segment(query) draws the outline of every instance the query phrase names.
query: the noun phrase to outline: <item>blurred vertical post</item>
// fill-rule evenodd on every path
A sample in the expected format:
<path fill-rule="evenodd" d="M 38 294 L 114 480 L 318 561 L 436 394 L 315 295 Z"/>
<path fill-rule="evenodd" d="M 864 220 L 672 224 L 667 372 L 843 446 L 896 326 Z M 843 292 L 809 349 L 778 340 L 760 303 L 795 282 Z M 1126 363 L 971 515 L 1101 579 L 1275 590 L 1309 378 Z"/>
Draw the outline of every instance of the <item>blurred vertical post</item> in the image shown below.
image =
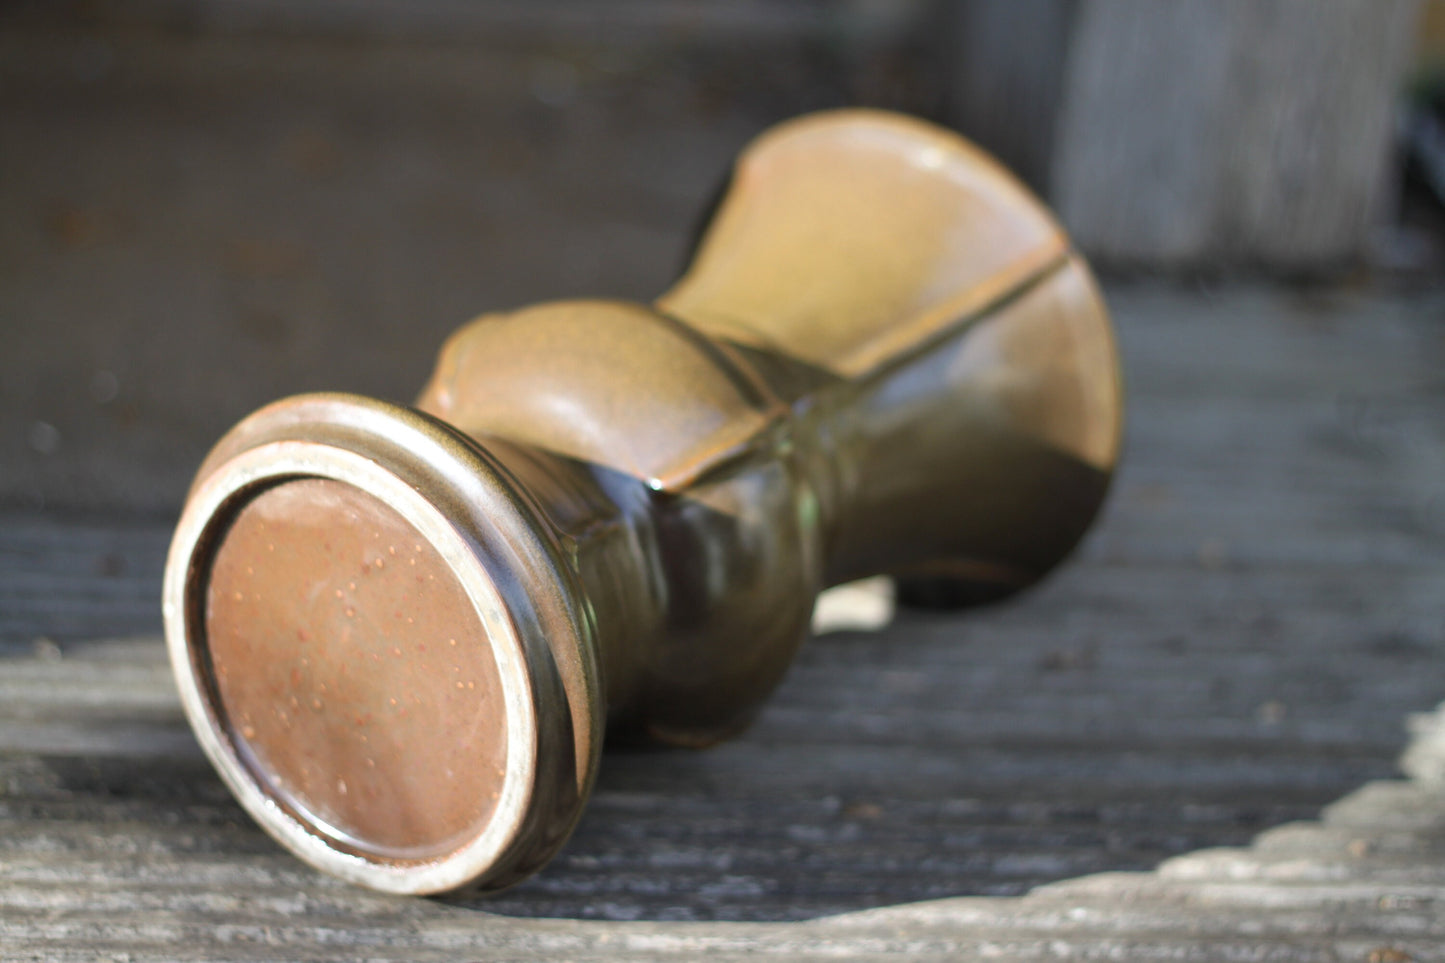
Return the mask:
<path fill-rule="evenodd" d="M 994 0 L 950 2 L 950 108 L 957 127 L 999 154 L 1050 200 L 1082 249 L 1106 264 L 1166 269 L 1248 264 L 1283 271 L 1325 271 L 1357 260 L 1388 189 L 1395 101 L 1410 63 L 1419 7 L 1415 0 Z"/>

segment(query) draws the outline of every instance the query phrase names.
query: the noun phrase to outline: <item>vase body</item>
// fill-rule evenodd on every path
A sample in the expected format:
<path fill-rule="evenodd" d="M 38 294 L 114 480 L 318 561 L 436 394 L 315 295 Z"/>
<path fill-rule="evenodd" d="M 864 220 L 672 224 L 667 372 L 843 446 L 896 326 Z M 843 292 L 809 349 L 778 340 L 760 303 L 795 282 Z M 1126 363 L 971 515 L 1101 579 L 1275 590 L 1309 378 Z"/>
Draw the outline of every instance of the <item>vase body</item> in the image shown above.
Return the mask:
<path fill-rule="evenodd" d="M 188 715 L 226 781 L 273 835 L 318 866 L 379 888 L 408 892 L 507 885 L 546 861 L 574 825 L 595 773 L 603 732 L 694 747 L 714 743 L 745 727 L 790 665 L 822 587 L 880 573 L 960 600 L 997 598 L 1035 582 L 1074 547 L 1100 506 L 1120 450 L 1121 386 L 1107 314 L 1087 269 L 1044 209 L 1000 167 L 955 135 L 897 115 L 855 111 L 810 116 L 772 130 L 748 148 L 686 274 L 654 304 L 570 300 L 481 317 L 451 336 L 413 409 L 341 395 L 299 396 L 261 410 L 223 439 L 200 470 L 167 567 L 167 632 Z"/>

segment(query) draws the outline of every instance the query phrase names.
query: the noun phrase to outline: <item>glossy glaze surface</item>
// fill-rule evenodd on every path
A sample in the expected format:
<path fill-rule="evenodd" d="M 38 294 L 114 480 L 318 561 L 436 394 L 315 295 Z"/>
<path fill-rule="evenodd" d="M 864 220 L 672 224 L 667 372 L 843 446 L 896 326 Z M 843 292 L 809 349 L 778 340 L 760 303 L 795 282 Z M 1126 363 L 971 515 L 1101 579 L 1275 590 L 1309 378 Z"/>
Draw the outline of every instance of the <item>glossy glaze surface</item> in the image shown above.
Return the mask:
<path fill-rule="evenodd" d="M 271 678 L 266 646 L 301 627 L 295 606 L 229 611 L 219 589 L 203 624 L 185 615 L 208 584 L 236 581 L 228 535 L 207 519 L 229 500 L 261 502 L 253 487 L 284 472 L 393 489 L 434 547 L 434 561 L 470 588 L 426 615 L 428 640 L 454 618 L 481 652 L 492 646 L 511 719 L 500 801 L 480 843 L 446 854 L 447 834 L 485 810 L 485 799 L 455 819 L 439 793 L 436 813 L 422 818 L 437 865 L 424 871 L 399 867 L 381 817 L 359 812 L 347 816 L 371 835 L 353 865 L 310 845 L 318 827 L 267 826 L 316 865 L 383 888 L 420 893 L 463 883 L 500 887 L 542 864 L 574 825 L 594 775 L 604 721 L 615 735 L 700 747 L 743 728 L 791 664 L 822 586 L 877 573 L 895 574 L 961 599 L 998 598 L 1036 581 L 1072 549 L 1102 502 L 1120 448 L 1121 390 L 1108 317 L 1087 269 L 1047 213 L 1011 176 L 958 136 L 915 120 L 876 112 L 848 111 L 803 118 L 766 133 L 740 157 L 731 185 L 686 275 L 653 305 L 600 301 L 557 302 L 479 318 L 449 338 L 414 413 L 347 396 L 303 396 L 267 408 L 236 428 L 204 465 L 173 551 L 166 604 L 173 659 L 202 742 L 263 824 L 270 818 L 205 696 L 206 651 L 222 643 L 227 673 Z M 441 786 L 437 768 L 472 751 L 481 768 L 497 760 L 446 723 L 425 733 L 401 728 L 398 744 L 414 743 L 417 784 Z M 261 767 L 350 771 L 350 757 L 327 749 L 355 738 L 351 722 L 332 716 L 317 738 Z M 275 599 L 294 575 L 312 589 L 335 560 L 317 559 L 277 571 Z M 245 682 L 252 713 L 286 693 Z M 417 690 L 445 702 L 448 679 L 416 677 Z M 474 776 L 478 796 L 495 791 L 486 773 Z M 348 460 L 356 452 L 375 459 L 376 471 Z M 332 812 L 340 801 L 311 790 Z"/>

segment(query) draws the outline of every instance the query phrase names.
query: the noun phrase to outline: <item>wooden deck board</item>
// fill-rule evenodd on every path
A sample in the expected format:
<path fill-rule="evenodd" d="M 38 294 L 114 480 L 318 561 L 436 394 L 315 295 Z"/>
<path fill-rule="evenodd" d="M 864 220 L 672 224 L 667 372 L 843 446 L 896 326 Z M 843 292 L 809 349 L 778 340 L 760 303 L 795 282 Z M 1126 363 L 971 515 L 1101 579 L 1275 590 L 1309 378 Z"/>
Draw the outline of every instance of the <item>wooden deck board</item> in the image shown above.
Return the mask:
<path fill-rule="evenodd" d="M 1208 296 L 1149 286 L 1112 289 L 1131 383 L 1128 461 L 1100 527 L 1058 577 L 1009 605 L 963 615 L 902 614 L 881 633 L 840 633 L 812 642 L 754 729 L 715 751 L 609 753 L 584 824 L 558 860 L 535 878 L 494 899 L 406 900 L 375 895 L 317 875 L 272 844 L 231 801 L 184 728 L 155 628 L 166 523 L 8 515 L 0 523 L 0 951 L 4 960 L 512 959 L 656 959 L 908 954 L 917 957 L 1361 960 L 1387 946 L 1426 960 L 1445 955 L 1445 716 L 1424 716 L 1407 759 L 1414 779 L 1397 779 L 1408 719 L 1445 697 L 1445 330 L 1438 301 L 1355 297 L 1322 306 L 1273 289 L 1231 288 Z"/>

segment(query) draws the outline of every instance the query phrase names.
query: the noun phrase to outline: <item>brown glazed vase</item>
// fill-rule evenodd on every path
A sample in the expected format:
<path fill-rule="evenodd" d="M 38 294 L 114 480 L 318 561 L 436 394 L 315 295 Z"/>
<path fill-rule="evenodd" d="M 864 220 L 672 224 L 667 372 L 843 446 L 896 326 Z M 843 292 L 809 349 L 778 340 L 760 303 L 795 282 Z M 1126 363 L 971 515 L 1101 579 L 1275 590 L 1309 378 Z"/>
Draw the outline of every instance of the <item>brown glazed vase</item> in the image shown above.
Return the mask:
<path fill-rule="evenodd" d="M 604 730 L 684 746 L 706 746 L 742 730 L 788 669 L 822 587 L 883 572 L 919 591 L 964 599 L 1000 596 L 1036 581 L 1072 549 L 1096 513 L 1120 451 L 1121 386 L 1108 317 L 1087 268 L 1042 206 L 994 162 L 955 134 L 900 115 L 847 110 L 800 118 L 765 133 L 739 157 L 732 181 L 687 273 L 654 304 L 572 300 L 484 316 L 454 333 L 414 408 L 339 393 L 292 397 L 255 412 L 224 437 L 202 465 L 175 534 L 163 589 L 167 638 L 186 713 L 205 750 L 243 806 L 281 843 L 318 868 L 385 891 L 414 893 L 503 888 L 542 866 L 570 835 L 593 784 Z"/>

